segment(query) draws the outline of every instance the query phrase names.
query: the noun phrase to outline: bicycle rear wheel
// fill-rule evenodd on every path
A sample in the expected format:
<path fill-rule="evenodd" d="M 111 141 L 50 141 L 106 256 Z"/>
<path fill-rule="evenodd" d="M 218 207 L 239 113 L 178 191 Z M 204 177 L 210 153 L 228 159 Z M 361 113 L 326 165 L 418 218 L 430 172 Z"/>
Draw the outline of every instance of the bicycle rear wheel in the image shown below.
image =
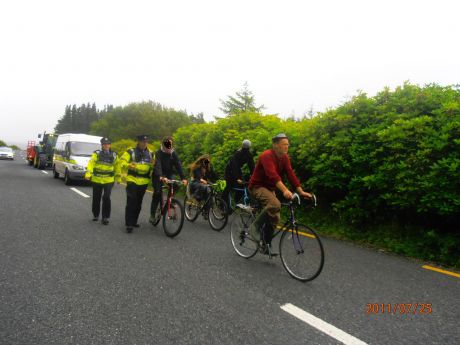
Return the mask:
<path fill-rule="evenodd" d="M 185 216 L 187 220 L 192 222 L 196 220 L 200 212 L 199 206 L 196 201 L 185 196 L 184 200 Z"/>
<path fill-rule="evenodd" d="M 162 212 L 161 202 L 159 202 L 154 215 L 153 214 L 153 218 L 150 219 L 150 223 L 154 226 L 156 227 L 160 221 L 161 219 Z"/>
<path fill-rule="evenodd" d="M 300 281 L 305 282 L 313 280 L 321 273 L 324 263 L 324 251 L 323 246 L 319 237 L 314 230 L 307 226 L 298 224 L 294 229 L 286 229 L 282 235 L 280 241 L 280 255 L 282 263 L 287 272 L 294 278 Z"/>
<path fill-rule="evenodd" d="M 216 196 L 212 199 L 212 203 L 210 207 L 208 220 L 210 225 L 213 230 L 217 231 L 221 231 L 226 225 L 228 221 L 228 214 L 227 205 L 225 201 L 221 198 Z"/>
<path fill-rule="evenodd" d="M 257 253 L 259 246 L 258 242 L 252 239 L 249 234 L 248 230 L 255 218 L 252 214 L 242 212 L 237 213 L 231 224 L 231 241 L 234 249 L 238 255 L 244 258 L 248 259 L 252 257 Z"/>
<path fill-rule="evenodd" d="M 170 237 L 174 237 L 178 235 L 182 229 L 184 221 L 184 212 L 183 205 L 176 199 L 172 198 L 170 203 L 169 210 L 166 203 L 163 216 L 163 228 L 166 236 Z"/>

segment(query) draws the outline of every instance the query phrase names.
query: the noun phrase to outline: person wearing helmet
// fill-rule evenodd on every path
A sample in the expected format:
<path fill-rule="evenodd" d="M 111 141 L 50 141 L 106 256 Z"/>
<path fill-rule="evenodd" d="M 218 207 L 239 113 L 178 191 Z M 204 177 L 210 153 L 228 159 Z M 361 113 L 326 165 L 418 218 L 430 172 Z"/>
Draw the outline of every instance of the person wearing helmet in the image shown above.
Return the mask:
<path fill-rule="evenodd" d="M 293 186 L 300 197 L 311 198 L 311 194 L 303 191 L 299 181 L 292 168 L 288 154 L 289 143 L 289 139 L 283 132 L 272 138 L 272 149 L 267 150 L 262 153 L 259 158 L 249 184 L 249 190 L 252 196 L 260 202 L 263 208 L 249 228 L 250 235 L 256 240 L 260 240 L 260 229 L 265 223 L 265 234 L 269 237 L 268 245 L 280 219 L 280 213 L 281 205 L 275 193 L 277 191 L 281 192 L 284 198 L 290 200 L 293 196 L 292 192 L 287 188 L 282 179 L 285 174 L 289 182 Z"/>
<path fill-rule="evenodd" d="M 242 141 L 242 146 L 237 150 L 234 153 L 227 163 L 225 170 L 226 187 L 223 193 L 222 198 L 228 203 L 229 194 L 232 189 L 236 187 L 241 186 L 244 182 L 242 169 L 245 164 L 247 164 L 251 176 L 255 167 L 252 153 L 250 151 L 251 141 L 247 139 Z M 240 200 L 242 192 L 235 192 L 235 200 Z M 228 210 L 231 212 L 231 209 Z"/>
<path fill-rule="evenodd" d="M 174 169 L 178 173 L 183 184 L 186 185 L 187 181 L 183 172 L 182 165 L 178 155 L 173 146 L 173 140 L 171 136 L 168 136 L 163 138 L 160 149 L 155 152 L 155 164 L 152 176 L 152 184 L 154 191 L 151 204 L 151 216 L 149 221 L 153 224 L 155 223 L 155 213 L 162 196 L 162 182 L 173 179 Z"/>

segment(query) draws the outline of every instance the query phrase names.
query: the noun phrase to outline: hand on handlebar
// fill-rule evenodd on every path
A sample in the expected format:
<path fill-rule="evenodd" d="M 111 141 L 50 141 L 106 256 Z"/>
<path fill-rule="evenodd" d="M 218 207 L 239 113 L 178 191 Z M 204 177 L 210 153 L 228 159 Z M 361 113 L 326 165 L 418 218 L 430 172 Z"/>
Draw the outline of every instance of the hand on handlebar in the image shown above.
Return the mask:
<path fill-rule="evenodd" d="M 186 186 L 187 186 L 188 182 L 187 179 L 183 179 L 182 182 L 183 185 Z"/>
<path fill-rule="evenodd" d="M 287 189 L 283 192 L 283 197 L 288 200 L 291 200 L 293 198 L 293 194 Z"/>

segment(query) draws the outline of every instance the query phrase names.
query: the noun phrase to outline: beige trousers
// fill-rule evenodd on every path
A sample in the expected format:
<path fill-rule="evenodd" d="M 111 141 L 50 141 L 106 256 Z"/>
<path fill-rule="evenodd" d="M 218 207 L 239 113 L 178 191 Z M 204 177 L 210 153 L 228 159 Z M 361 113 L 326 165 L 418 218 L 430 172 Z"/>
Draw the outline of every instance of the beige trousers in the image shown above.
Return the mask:
<path fill-rule="evenodd" d="M 278 224 L 280 220 L 280 212 L 281 206 L 280 202 L 276 196 L 275 192 L 268 189 L 264 187 L 255 187 L 250 190 L 251 195 L 259 201 L 262 205 L 264 211 L 266 211 L 269 220 L 274 230 Z"/>

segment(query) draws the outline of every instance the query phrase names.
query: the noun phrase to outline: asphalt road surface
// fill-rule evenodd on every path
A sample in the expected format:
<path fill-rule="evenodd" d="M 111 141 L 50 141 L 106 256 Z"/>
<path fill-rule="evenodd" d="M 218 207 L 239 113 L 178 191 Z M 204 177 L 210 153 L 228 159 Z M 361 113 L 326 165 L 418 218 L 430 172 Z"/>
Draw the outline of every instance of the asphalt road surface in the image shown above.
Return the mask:
<path fill-rule="evenodd" d="M 278 257 L 271 260 L 260 254 L 247 261 L 237 256 L 232 247 L 228 227 L 221 232 L 215 232 L 200 218 L 194 223 L 185 222 L 183 231 L 174 239 L 166 238 L 161 227 L 153 228 L 147 221 L 152 194 L 146 194 L 140 219 L 141 228 L 128 235 L 124 229 L 125 188 L 120 185 L 115 186 L 112 195 L 112 216 L 108 227 L 91 221 L 91 200 L 65 186 L 62 179 L 54 179 L 50 170 L 44 172 L 28 166 L 18 153 L 15 161 L 0 161 L 0 344 L 279 344 L 460 344 L 460 278 L 422 269 L 423 263 L 334 240 L 323 238 L 326 256 L 324 270 L 316 280 L 306 283 L 297 282 L 286 273 Z M 91 197 L 92 188 L 80 183 L 74 188 Z M 409 310 L 400 304 L 424 304 L 426 309 Z M 367 304 L 377 304 L 378 312 L 368 313 Z"/>

